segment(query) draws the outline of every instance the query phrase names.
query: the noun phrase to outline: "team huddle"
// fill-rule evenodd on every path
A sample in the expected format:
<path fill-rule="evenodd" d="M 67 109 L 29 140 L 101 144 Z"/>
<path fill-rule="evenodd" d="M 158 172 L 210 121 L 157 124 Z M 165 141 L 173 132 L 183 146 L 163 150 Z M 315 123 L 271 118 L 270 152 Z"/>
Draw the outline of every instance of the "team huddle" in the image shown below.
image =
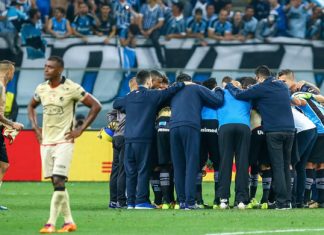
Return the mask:
<path fill-rule="evenodd" d="M 169 86 L 167 77 L 158 71 L 141 70 L 130 82 L 131 92 L 124 97 L 116 99 L 113 105 L 114 110 L 108 114 L 109 127 L 115 131 L 113 138 L 114 157 L 110 185 L 110 208 L 145 209 L 161 208 L 166 210 L 171 208 L 191 210 L 210 207 L 204 203 L 202 195 L 202 179 L 206 163 L 214 169 L 215 190 L 213 208 L 228 209 L 229 205 L 233 158 L 235 157 L 236 170 L 234 208 L 242 209 L 249 208 L 274 209 L 307 208 L 324 208 L 324 154 L 321 145 L 324 139 L 323 130 L 324 110 L 321 104 L 324 100 L 316 86 L 306 82 L 296 82 L 293 71 L 281 70 L 275 78 L 267 66 L 259 66 L 255 72 L 256 78 L 246 77 L 235 80 L 225 76 L 222 82 L 223 88 L 218 87 L 215 79 L 211 78 L 201 84 L 193 83 L 191 77 L 186 74 L 178 75 L 175 83 Z M 263 193 L 260 201 L 256 200 L 256 194 L 259 175 L 261 176 Z M 154 193 L 154 204 L 149 199 L 149 181 Z"/>
<path fill-rule="evenodd" d="M 214 209 L 229 209 L 229 203 L 233 160 L 235 156 L 236 171 L 234 207 L 240 209 L 251 208 L 274 209 L 307 208 L 324 208 L 324 147 L 324 109 L 322 105 L 324 98 L 316 86 L 306 82 L 296 82 L 293 71 L 289 70 L 281 70 L 275 78 L 267 66 L 258 66 L 255 72 L 256 78 L 246 77 L 235 80 L 229 77 L 223 77 L 222 88 L 218 87 L 215 79 L 211 78 L 199 84 L 193 82 L 189 75 L 182 73 L 178 75 L 174 84 L 170 85 L 167 76 L 156 70 L 141 70 L 129 83 L 131 92 L 124 97 L 118 98 L 113 103 L 113 110 L 108 113 L 108 126 L 113 136 L 113 162 L 110 183 L 110 208 L 145 209 L 181 209 L 190 210 L 208 208 L 204 203 L 202 191 L 202 180 L 206 165 L 210 165 L 214 171 Z M 64 65 L 63 59 L 54 55 L 47 59 L 44 70 L 45 82 L 38 85 L 28 107 L 28 114 L 33 128 L 41 145 L 41 154 L 44 177 L 51 179 L 54 188 L 50 209 L 50 217 L 39 233 L 70 232 L 76 231 L 77 227 L 72 217 L 68 192 L 65 185 L 68 175 L 73 153 L 74 141 L 91 124 L 101 109 L 101 104 L 92 95 L 87 93 L 81 86 L 62 76 Z M 0 61 L 0 121 L 2 125 L 3 133 L 0 137 L 0 187 L 4 175 L 9 166 L 3 137 L 13 140 L 24 126 L 17 122 L 13 122 L 4 116 L 5 95 L 6 85 L 13 77 L 15 69 L 11 61 Z M 81 102 L 91 110 L 82 124 L 78 127 L 74 127 L 74 116 L 77 102 Z M 43 107 L 43 119 L 42 128 L 38 125 L 36 109 L 40 103 Z M 255 200 L 259 174 L 262 178 L 262 197 L 260 201 Z M 62 229 L 56 230 L 55 225 L 60 213 L 64 218 Z M 154 203 L 150 202 L 149 187 L 150 181 L 154 192 Z M 7 210 L 5 206 L 0 206 L 0 210 Z"/>

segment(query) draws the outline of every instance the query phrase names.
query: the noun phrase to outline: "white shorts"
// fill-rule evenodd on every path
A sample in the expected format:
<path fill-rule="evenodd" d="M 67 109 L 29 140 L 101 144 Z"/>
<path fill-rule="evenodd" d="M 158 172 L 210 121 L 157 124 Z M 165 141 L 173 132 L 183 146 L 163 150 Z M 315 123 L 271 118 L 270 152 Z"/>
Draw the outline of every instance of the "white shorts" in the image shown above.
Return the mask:
<path fill-rule="evenodd" d="M 41 146 L 41 151 L 42 165 L 44 176 L 44 178 L 49 178 L 55 175 L 63 176 L 68 177 L 68 174 L 71 163 L 73 153 L 74 145 L 73 143 L 61 143 L 61 144 Z"/>

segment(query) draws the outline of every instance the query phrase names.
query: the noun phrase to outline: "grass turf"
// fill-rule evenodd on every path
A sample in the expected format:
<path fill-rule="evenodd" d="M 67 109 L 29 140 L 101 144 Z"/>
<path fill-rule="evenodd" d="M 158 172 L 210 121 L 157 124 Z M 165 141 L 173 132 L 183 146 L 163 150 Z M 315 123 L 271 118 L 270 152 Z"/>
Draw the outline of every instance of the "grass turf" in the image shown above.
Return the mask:
<path fill-rule="evenodd" d="M 176 234 L 195 235 L 200 234 L 241 231 L 268 230 L 282 229 L 315 228 L 323 228 L 324 209 L 298 209 L 285 211 L 267 210 L 247 210 L 241 211 L 234 209 L 224 211 L 216 210 L 176 211 L 174 210 L 147 210 L 143 211 L 131 210 L 119 210 L 107 209 L 109 194 L 108 183 L 68 183 L 67 187 L 69 191 L 73 216 L 78 226 L 77 234 L 117 234 L 121 235 L 152 234 Z M 4 183 L 1 189 L 0 198 L 0 204 L 8 207 L 9 211 L 0 211 L 0 235 L 37 234 L 39 230 L 46 221 L 49 214 L 49 207 L 52 190 L 50 183 Z M 213 183 L 204 183 L 203 187 L 205 202 L 211 203 L 213 198 Z M 297 233 L 293 232 L 283 234 L 323 234 L 324 230 L 317 232 L 313 232 Z M 61 217 L 57 224 L 57 228 L 64 222 Z"/>

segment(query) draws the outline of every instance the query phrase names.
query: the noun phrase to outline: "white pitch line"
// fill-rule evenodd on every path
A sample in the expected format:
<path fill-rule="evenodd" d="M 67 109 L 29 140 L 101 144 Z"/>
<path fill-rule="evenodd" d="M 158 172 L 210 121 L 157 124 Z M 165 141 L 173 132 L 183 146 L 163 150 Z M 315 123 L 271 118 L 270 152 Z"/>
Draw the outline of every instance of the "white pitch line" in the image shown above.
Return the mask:
<path fill-rule="evenodd" d="M 251 231 L 247 231 L 233 232 L 215 233 L 205 234 L 208 235 L 239 235 L 256 234 L 262 234 L 279 233 L 284 233 L 295 232 L 299 233 L 308 232 L 313 232 L 324 231 L 324 228 L 317 228 L 313 229 L 309 228 L 304 228 L 306 229 L 292 229 L 274 230 L 269 230 Z"/>

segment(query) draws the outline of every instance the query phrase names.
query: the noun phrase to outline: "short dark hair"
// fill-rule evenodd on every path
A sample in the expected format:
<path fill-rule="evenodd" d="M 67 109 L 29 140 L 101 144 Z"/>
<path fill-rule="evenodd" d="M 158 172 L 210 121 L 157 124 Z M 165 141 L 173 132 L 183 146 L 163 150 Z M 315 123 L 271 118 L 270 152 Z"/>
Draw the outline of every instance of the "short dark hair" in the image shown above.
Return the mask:
<path fill-rule="evenodd" d="M 215 10 L 215 8 L 214 4 L 209 2 L 206 6 L 206 10 L 209 6 L 212 6 Z"/>
<path fill-rule="evenodd" d="M 262 66 L 258 66 L 255 71 L 255 75 L 258 76 L 264 77 L 266 78 L 270 76 L 271 76 L 271 71 L 268 66 L 264 65 L 260 65 Z"/>
<path fill-rule="evenodd" d="M 152 78 L 155 77 L 162 79 L 163 77 L 162 73 L 160 71 L 156 70 L 151 70 L 150 73 Z"/>
<path fill-rule="evenodd" d="M 192 81 L 192 77 L 189 75 L 185 73 L 181 73 L 176 77 L 176 81 L 179 82 Z"/>
<path fill-rule="evenodd" d="M 247 89 L 248 87 L 257 83 L 256 79 L 252 77 L 245 77 L 241 78 L 240 82 L 242 86 L 243 89 Z"/>
<path fill-rule="evenodd" d="M 231 77 L 227 76 L 226 76 L 222 79 L 222 83 L 230 83 L 233 79 Z"/>
<path fill-rule="evenodd" d="M 39 12 L 39 10 L 35 8 L 31 8 L 28 12 L 28 15 L 30 19 L 33 19 L 35 15 Z"/>
<path fill-rule="evenodd" d="M 136 81 L 138 85 L 145 85 L 146 81 L 151 77 L 151 74 L 149 70 L 140 70 L 136 75 Z"/>
<path fill-rule="evenodd" d="M 65 9 L 62 7 L 58 7 L 55 9 L 59 11 L 60 13 L 61 11 L 61 14 L 65 15 Z"/>
<path fill-rule="evenodd" d="M 203 10 L 200 8 L 196 8 L 194 14 L 197 15 L 197 14 L 202 15 L 203 14 Z"/>
<path fill-rule="evenodd" d="M 172 1 L 173 6 L 174 5 L 182 12 L 184 8 L 184 4 L 180 1 L 174 1 L 176 0 Z"/>
<path fill-rule="evenodd" d="M 57 62 L 60 67 L 64 68 L 64 62 L 62 58 L 58 56 L 51 56 L 46 60 L 50 61 L 54 61 Z"/>
<path fill-rule="evenodd" d="M 202 85 L 211 90 L 215 88 L 217 86 L 217 82 L 215 78 L 210 78 L 202 82 Z"/>
<path fill-rule="evenodd" d="M 278 72 L 278 77 L 280 77 L 284 75 L 290 75 L 295 73 L 291 70 L 289 69 L 284 69 Z"/>
<path fill-rule="evenodd" d="M 254 7 L 251 5 L 247 5 L 245 8 L 245 10 L 251 9 L 254 10 Z"/>

